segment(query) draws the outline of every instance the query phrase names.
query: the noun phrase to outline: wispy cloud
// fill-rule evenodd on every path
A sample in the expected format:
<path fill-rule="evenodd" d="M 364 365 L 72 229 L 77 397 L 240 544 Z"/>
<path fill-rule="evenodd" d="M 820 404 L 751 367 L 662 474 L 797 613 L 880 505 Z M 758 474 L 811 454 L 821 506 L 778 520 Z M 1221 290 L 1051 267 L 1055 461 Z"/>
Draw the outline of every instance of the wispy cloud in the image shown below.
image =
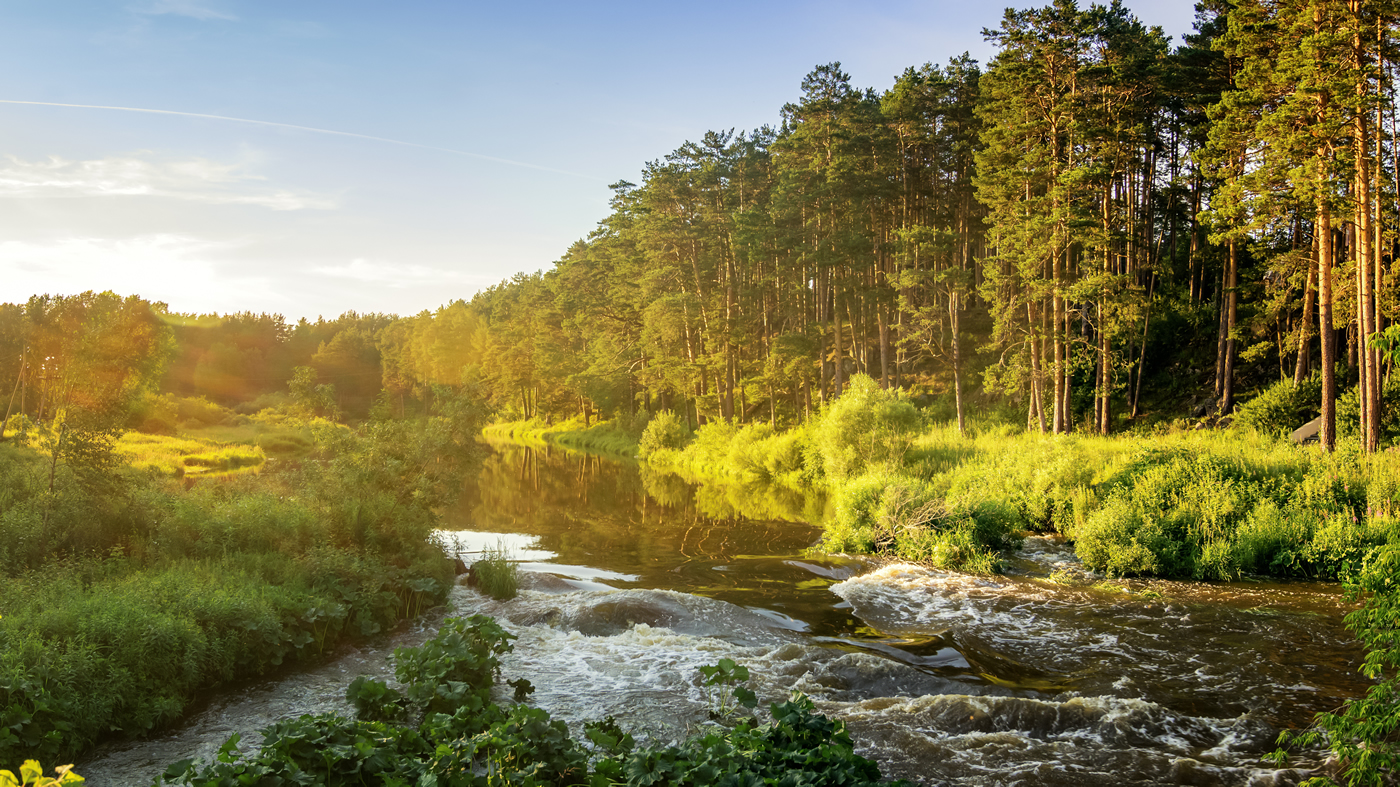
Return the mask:
<path fill-rule="evenodd" d="M 58 157 L 29 161 L 12 156 L 0 161 L 0 197 L 150 196 L 218 204 L 246 204 L 278 210 L 329 209 L 337 206 L 338 200 L 325 196 L 266 187 L 264 177 L 247 172 L 244 164 L 223 163 L 201 158 L 162 160 L 140 154 L 79 161 Z"/>
<path fill-rule="evenodd" d="M 177 15 L 202 20 L 215 20 L 236 21 L 237 17 L 231 14 L 217 10 L 206 3 L 195 0 L 152 0 L 148 2 L 130 6 L 128 10 L 135 13 L 154 15 Z"/>
<path fill-rule="evenodd" d="M 0 99 L 0 104 L 105 110 L 220 120 L 269 127 L 289 129 L 312 133 L 359 139 L 441 152 L 509 165 L 592 180 L 602 180 L 594 176 L 472 152 L 370 135 L 277 122 L 218 115 L 171 110 L 103 105 L 95 105 L 32 101 L 12 99 Z"/>
<path fill-rule="evenodd" d="M 268 278 L 261 276 L 240 276 L 226 272 L 219 260 L 238 245 L 173 234 L 155 234 L 119 239 L 87 237 L 72 237 L 46 241 L 0 241 L 0 279 L 7 295 L 0 300 L 22 300 L 32 293 L 71 294 L 91 290 L 112 290 L 120 294 L 138 294 L 150 300 L 166 302 L 173 309 L 184 312 L 226 312 L 246 309 L 248 304 L 268 300 L 286 300 L 275 295 Z"/>
<path fill-rule="evenodd" d="M 414 264 L 403 264 L 378 262 L 357 258 L 348 263 L 336 266 L 320 266 L 312 268 L 312 272 L 325 276 L 398 289 L 443 284 L 488 285 L 495 283 L 496 278 L 454 270 L 449 270 Z"/>

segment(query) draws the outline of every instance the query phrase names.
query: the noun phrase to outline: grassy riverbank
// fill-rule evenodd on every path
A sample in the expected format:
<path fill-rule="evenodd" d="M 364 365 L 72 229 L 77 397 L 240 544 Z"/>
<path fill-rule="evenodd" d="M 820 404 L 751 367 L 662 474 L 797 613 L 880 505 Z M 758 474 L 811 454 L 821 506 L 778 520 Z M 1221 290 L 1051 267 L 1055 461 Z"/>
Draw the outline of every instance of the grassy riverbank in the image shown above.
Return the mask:
<path fill-rule="evenodd" d="M 764 425 L 740 426 L 713 421 L 691 435 L 676 418 L 663 414 L 652 420 L 640 442 L 640 453 L 651 467 L 674 472 L 693 482 L 823 492 L 831 496 L 832 512 L 825 523 L 825 547 L 834 551 L 881 553 L 961 570 L 996 571 L 999 550 L 1015 544 L 1019 531 L 1058 532 L 1072 539 L 1086 565 L 1109 574 L 1228 580 L 1246 574 L 1336 578 L 1355 566 L 1375 546 L 1400 541 L 1400 452 L 1365 456 L 1344 444 L 1336 454 L 1294 445 L 1244 426 L 1222 431 L 1165 428 L 1109 437 L 1026 433 L 1018 424 L 976 424 L 963 436 L 950 424 L 929 421 L 911 403 L 858 376 L 844 395 L 804 426 L 779 433 Z"/>
<path fill-rule="evenodd" d="M 312 447 L 308 457 L 269 471 L 182 483 L 156 467 L 141 470 L 124 460 L 121 443 L 107 455 L 78 453 L 40 431 L 28 434 L 29 444 L 0 444 L 0 720 L 0 765 L 35 757 L 49 763 L 71 757 L 106 735 L 144 735 L 172 722 L 201 694 L 221 684 L 265 673 L 287 663 L 320 659 L 347 638 L 373 634 L 442 601 L 453 579 L 453 567 L 433 540 L 434 508 L 444 502 L 477 449 L 471 438 L 476 422 L 437 419 L 369 425 L 356 431 L 331 424 L 307 425 Z"/>
<path fill-rule="evenodd" d="M 629 458 L 637 457 L 638 439 L 646 421 L 640 419 L 635 426 L 625 418 L 596 421 L 585 427 L 581 418 L 572 419 L 551 423 L 534 420 L 507 422 L 492 424 L 481 430 L 486 439 L 543 447 L 553 445 L 573 450 Z"/>

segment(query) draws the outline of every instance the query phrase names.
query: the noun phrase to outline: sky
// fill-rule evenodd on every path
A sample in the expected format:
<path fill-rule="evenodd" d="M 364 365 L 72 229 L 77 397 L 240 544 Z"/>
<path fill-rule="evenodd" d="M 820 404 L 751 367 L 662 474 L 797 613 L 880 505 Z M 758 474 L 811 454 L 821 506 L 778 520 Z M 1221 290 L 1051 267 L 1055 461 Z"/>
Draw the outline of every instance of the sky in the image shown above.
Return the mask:
<path fill-rule="evenodd" d="M 32 295 L 104 290 L 144 297 L 182 313 L 264 312 L 314 320 L 351 310 L 409 315 L 464 299 L 517 273 L 545 269 L 608 214 L 609 183 L 640 180 L 641 168 L 708 130 L 777 125 L 782 104 L 799 98 L 801 78 L 817 65 L 839 60 L 855 86 L 886 90 L 904 69 L 969 53 L 984 64 L 994 55 L 981 30 L 998 25 L 1004 4 L 941 0 L 918 2 L 629 2 L 252 0 L 11 0 L 0 6 L 0 302 L 22 302 Z M 1192 28 L 1193 0 L 1126 0 L 1129 9 L 1179 42 Z"/>

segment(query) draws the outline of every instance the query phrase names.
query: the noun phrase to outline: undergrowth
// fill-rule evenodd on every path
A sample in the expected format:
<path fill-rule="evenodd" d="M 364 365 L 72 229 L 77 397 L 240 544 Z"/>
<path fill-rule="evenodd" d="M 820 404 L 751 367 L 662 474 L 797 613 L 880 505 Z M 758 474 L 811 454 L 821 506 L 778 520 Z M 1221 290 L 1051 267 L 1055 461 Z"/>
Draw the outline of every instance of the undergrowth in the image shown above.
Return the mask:
<path fill-rule="evenodd" d="M 510 600 L 518 594 L 518 568 L 502 544 L 496 547 L 483 550 L 481 557 L 472 564 L 471 569 L 477 587 L 492 598 L 501 601 Z"/>
<path fill-rule="evenodd" d="M 536 420 L 499 423 L 487 426 L 482 431 L 484 438 L 540 447 L 555 445 L 573 450 L 630 458 L 637 457 L 639 439 L 646 424 L 646 413 L 636 418 L 621 417 L 610 420 L 598 420 L 585 428 L 581 419 L 575 418 L 553 423 L 546 423 Z"/>

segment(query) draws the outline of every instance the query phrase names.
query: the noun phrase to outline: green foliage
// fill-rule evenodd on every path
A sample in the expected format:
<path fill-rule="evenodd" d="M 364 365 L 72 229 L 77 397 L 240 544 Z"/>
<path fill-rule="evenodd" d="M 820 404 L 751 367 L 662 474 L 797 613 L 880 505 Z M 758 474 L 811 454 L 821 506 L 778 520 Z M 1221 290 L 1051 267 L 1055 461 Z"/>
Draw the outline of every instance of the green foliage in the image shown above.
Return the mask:
<path fill-rule="evenodd" d="M 1235 422 L 1241 426 L 1252 428 L 1264 434 L 1274 436 L 1289 433 L 1316 417 L 1319 412 L 1321 393 L 1321 380 L 1316 374 L 1299 385 L 1295 385 L 1291 379 L 1275 383 L 1250 400 L 1237 407 L 1235 411 Z"/>
<path fill-rule="evenodd" d="M 0 787 L 55 787 L 68 784 L 81 784 L 85 782 L 83 778 L 72 771 L 72 765 L 59 766 L 55 769 L 56 777 L 44 777 L 39 761 L 33 760 L 26 760 L 20 768 L 20 773 L 18 777 L 11 771 L 5 770 L 0 770 Z"/>
<path fill-rule="evenodd" d="M 880 467 L 899 467 L 920 422 L 917 410 L 894 392 L 881 389 L 876 381 L 865 375 L 855 375 L 842 395 L 823 410 L 811 430 L 808 463 L 821 467 L 826 477 L 834 482 L 840 482 Z"/>
<path fill-rule="evenodd" d="M 841 485 L 834 493 L 834 511 L 824 534 L 823 546 L 830 550 L 881 553 L 948 569 L 993 574 L 1000 568 L 999 550 L 1017 545 L 1017 517 L 1003 505 L 985 501 L 979 504 L 955 503 L 950 509 L 948 500 L 937 495 L 932 485 L 908 475 L 885 472 L 868 474 Z"/>
<path fill-rule="evenodd" d="M 402 695 L 376 680 L 357 678 L 348 692 L 358 711 L 356 720 L 329 714 L 281 721 L 264 730 L 261 748 L 248 756 L 237 753 L 237 735 L 224 744 L 215 762 L 200 766 L 188 759 L 171 765 L 157 783 L 218 787 L 248 784 L 362 785 L 457 785 L 483 787 L 500 784 L 604 787 L 718 784 L 879 785 L 879 767 L 856 754 L 841 724 L 814 713 L 811 701 L 801 696 L 772 706 L 772 722 L 761 725 L 747 718 L 731 729 L 717 728 L 672 747 L 637 749 L 635 740 L 611 718 L 583 725 L 587 745 L 572 738 L 566 725 L 542 710 L 519 704 L 504 709 L 492 701 L 492 688 L 500 672 L 499 655 L 509 651 L 511 636 L 488 617 L 474 616 L 468 619 L 448 619 L 434 638 L 418 648 L 401 648 L 395 651 L 396 677 L 406 685 Z M 748 678 L 746 669 L 727 660 L 702 670 L 706 683 L 753 708 L 757 699 L 737 686 Z"/>
<path fill-rule="evenodd" d="M 690 437 L 690 432 L 685 423 L 673 410 L 663 410 L 655 415 L 648 424 L 638 444 L 638 457 L 645 459 L 663 450 L 677 451 L 683 447 Z"/>
<path fill-rule="evenodd" d="M 483 429 L 483 435 L 489 440 L 543 447 L 549 445 L 557 445 L 571 450 L 629 458 L 637 456 L 639 437 L 645 426 L 637 428 L 633 419 L 620 418 L 609 421 L 600 421 L 584 428 L 580 419 L 571 419 L 552 424 L 548 424 L 533 420 L 491 424 Z"/>
<path fill-rule="evenodd" d="M 477 587 L 493 599 L 502 601 L 512 599 L 517 595 L 518 579 L 518 567 L 510 557 L 504 546 L 498 544 L 497 548 L 486 548 L 479 559 L 473 563 L 471 567 Z"/>
<path fill-rule="evenodd" d="M 134 432 L 128 432 L 115 442 L 115 450 L 130 466 L 172 477 L 220 473 L 260 467 L 267 457 L 258 447 L 238 444 L 225 444 L 207 440 Z"/>
<path fill-rule="evenodd" d="M 196 696 L 218 685 L 262 674 L 290 661 L 315 661 L 344 639 L 374 634 L 441 601 L 453 580 L 453 568 L 433 539 L 434 510 L 450 501 L 464 467 L 479 450 L 469 438 L 478 422 L 469 414 L 450 422 L 446 417 L 368 427 L 361 433 L 327 425 L 318 435 L 319 460 L 297 470 L 203 481 L 187 490 L 150 474 L 121 468 L 85 468 L 99 477 L 84 479 L 77 466 L 59 465 L 34 449 L 0 446 L 0 649 L 0 760 L 70 756 L 108 734 L 146 735 L 177 719 Z"/>
<path fill-rule="evenodd" d="M 720 720 L 727 719 L 739 712 L 738 707 L 753 709 L 757 704 L 757 697 L 753 691 L 742 685 L 750 678 L 748 668 L 728 658 L 722 658 L 717 664 L 703 666 L 699 668 L 711 707 L 711 717 Z"/>

